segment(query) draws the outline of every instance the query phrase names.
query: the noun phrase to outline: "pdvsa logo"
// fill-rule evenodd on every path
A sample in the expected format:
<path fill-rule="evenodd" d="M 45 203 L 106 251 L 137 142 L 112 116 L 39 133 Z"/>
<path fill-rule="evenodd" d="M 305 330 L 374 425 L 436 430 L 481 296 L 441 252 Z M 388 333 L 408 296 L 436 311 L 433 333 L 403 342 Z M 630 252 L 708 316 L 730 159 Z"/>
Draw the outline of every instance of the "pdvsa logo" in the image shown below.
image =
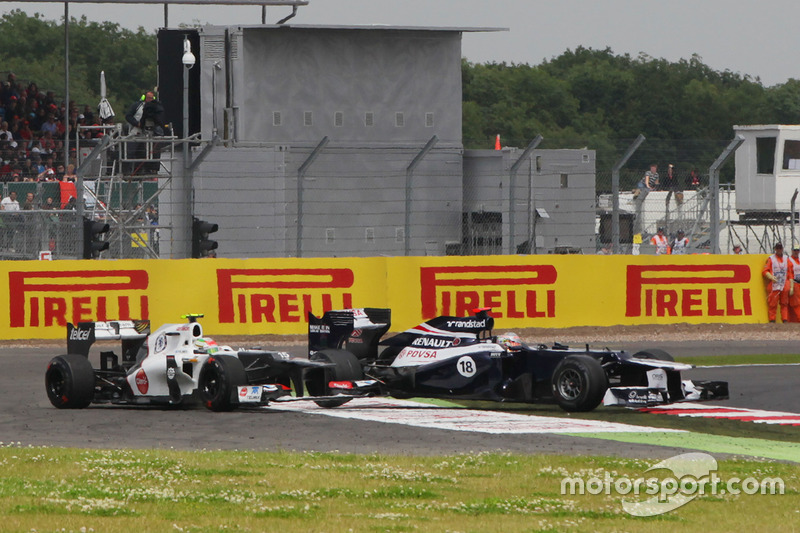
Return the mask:
<path fill-rule="evenodd" d="M 750 266 L 746 265 L 716 264 L 708 265 L 628 265 L 627 273 L 626 317 L 705 317 L 728 316 L 752 316 L 751 296 L 748 284 L 751 278 Z"/>
<path fill-rule="evenodd" d="M 51 271 L 9 272 L 9 295 L 10 327 L 64 326 L 69 322 L 76 324 L 80 322 L 115 320 L 149 319 L 149 305 L 147 293 L 149 281 L 148 273 L 144 270 L 84 270 L 78 271 Z"/>
<path fill-rule="evenodd" d="M 350 291 L 354 282 L 353 270 L 345 268 L 322 268 L 318 269 L 217 269 L 219 323 L 286 323 L 306 321 L 309 312 L 319 315 L 331 309 L 352 309 L 352 295 Z"/>
<path fill-rule="evenodd" d="M 492 316 L 496 318 L 551 318 L 556 316 L 556 292 L 553 287 L 557 278 L 556 268 L 552 265 L 509 265 L 505 266 L 439 267 L 420 267 L 422 317 L 427 319 L 442 315 L 469 316 L 474 308 L 487 307 L 492 309 Z"/>

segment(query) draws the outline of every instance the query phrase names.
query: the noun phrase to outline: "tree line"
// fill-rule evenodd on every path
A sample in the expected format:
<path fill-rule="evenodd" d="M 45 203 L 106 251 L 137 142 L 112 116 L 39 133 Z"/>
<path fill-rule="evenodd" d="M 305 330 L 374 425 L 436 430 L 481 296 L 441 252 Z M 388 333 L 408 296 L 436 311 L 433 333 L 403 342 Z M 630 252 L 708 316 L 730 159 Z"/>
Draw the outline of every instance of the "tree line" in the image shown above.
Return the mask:
<path fill-rule="evenodd" d="M 507 145 L 524 147 L 539 133 L 545 138 L 541 148 L 577 148 L 585 146 L 597 150 L 597 173 L 608 172 L 638 134 L 643 134 L 647 140 L 629 161 L 627 168 L 645 169 L 652 161 L 664 167 L 671 162 L 687 172 L 692 168 L 707 169 L 734 136 L 733 126 L 749 124 L 795 124 L 800 118 L 800 81 L 794 80 L 767 88 L 756 78 L 728 71 L 716 71 L 704 64 L 698 55 L 672 62 L 643 55 L 616 54 L 609 48 L 601 50 L 579 47 L 537 65 L 496 63 L 477 64 L 464 60 L 462 64 L 463 90 L 463 132 L 465 146 L 469 148 L 490 148 L 498 133 Z M 722 176 L 732 177 L 732 165 L 728 165 Z"/>

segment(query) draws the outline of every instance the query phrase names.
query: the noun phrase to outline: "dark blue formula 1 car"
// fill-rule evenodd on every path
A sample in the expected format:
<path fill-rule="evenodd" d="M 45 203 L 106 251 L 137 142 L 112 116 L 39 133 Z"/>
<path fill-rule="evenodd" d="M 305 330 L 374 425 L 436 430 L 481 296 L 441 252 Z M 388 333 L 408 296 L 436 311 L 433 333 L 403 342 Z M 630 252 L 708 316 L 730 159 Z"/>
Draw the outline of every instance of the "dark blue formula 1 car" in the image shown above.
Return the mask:
<path fill-rule="evenodd" d="M 581 349 L 572 349 L 561 344 L 528 346 L 514 333 L 494 336 L 492 332 L 494 321 L 487 310 L 480 310 L 470 317 L 438 317 L 386 339 L 381 339 L 391 326 L 389 309 L 364 309 L 326 312 L 322 318 L 309 316 L 309 360 L 331 363 L 334 367 L 334 379 L 323 389 L 309 391 L 313 394 L 324 395 L 328 398 L 317 402 L 324 406 L 338 406 L 357 396 L 387 395 L 399 398 L 422 397 L 451 399 L 523 402 L 555 402 L 567 411 L 589 411 L 601 404 L 643 407 L 680 401 L 723 399 L 728 397 L 727 382 L 712 381 L 694 382 L 681 379 L 680 371 L 691 369 L 691 365 L 676 363 L 669 354 L 661 350 L 642 351 L 632 355 L 624 351 Z"/>

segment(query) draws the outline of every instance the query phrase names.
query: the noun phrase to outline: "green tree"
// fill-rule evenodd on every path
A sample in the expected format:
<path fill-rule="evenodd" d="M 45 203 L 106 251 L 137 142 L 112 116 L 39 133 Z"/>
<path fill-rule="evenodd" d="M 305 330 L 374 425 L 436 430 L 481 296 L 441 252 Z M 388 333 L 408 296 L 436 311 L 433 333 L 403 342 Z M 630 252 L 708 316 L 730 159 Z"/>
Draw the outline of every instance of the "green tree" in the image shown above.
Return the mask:
<path fill-rule="evenodd" d="M 717 72 L 704 64 L 698 55 L 672 62 L 642 54 L 634 58 L 628 55 L 615 55 L 611 49 L 595 50 L 579 46 L 539 65 L 475 64 L 463 61 L 464 141 L 468 146 L 474 140 L 483 147 L 498 133 L 509 143 L 524 146 L 537 132 L 545 137 L 542 147 L 567 148 L 587 146 L 597 150 L 597 172 L 608 170 L 638 134 L 644 134 L 647 140 L 628 163 L 630 169 L 644 169 L 651 163 L 675 163 L 680 169 L 707 168 L 732 138 L 734 124 L 797 123 L 800 118 L 800 80 L 765 88 L 758 79 L 728 71 Z M 723 177 L 733 177 L 730 165 L 723 169 Z"/>
<path fill-rule="evenodd" d="M 106 22 L 90 22 L 83 16 L 79 21 L 71 17 L 69 29 L 70 99 L 78 103 L 96 106 L 100 98 L 100 72 L 105 70 L 108 89 L 108 97 L 118 115 L 147 88 L 152 88 L 156 83 L 156 37 L 140 27 L 136 32 L 122 28 L 118 24 Z M 0 63 L 2 69 L 15 72 L 20 80 L 35 81 L 41 90 L 51 90 L 64 97 L 64 21 L 45 20 L 39 13 L 29 15 L 19 9 L 0 16 Z"/>

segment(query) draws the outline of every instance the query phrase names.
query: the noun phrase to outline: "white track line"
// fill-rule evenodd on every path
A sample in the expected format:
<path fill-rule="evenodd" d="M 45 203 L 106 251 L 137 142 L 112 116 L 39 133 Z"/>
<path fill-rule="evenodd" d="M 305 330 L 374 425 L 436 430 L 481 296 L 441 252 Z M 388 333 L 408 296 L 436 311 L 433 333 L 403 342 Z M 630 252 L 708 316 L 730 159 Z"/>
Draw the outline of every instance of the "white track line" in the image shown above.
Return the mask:
<path fill-rule="evenodd" d="M 322 408 L 310 401 L 274 403 L 265 408 L 270 409 L 315 414 L 341 418 L 397 424 L 418 427 L 493 434 L 546 434 L 569 433 L 629 433 L 678 432 L 682 431 L 602 421 L 515 414 L 495 411 L 485 411 L 457 408 L 449 408 L 403 400 L 384 398 L 358 398 L 341 407 L 335 408 Z"/>

